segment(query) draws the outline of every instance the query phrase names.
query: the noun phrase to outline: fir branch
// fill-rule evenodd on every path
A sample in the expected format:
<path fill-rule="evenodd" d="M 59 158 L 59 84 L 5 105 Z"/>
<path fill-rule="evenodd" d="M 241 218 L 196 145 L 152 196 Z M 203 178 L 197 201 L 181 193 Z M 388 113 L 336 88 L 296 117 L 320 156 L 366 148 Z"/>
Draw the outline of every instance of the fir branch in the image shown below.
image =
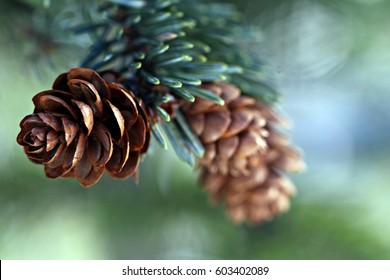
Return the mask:
<path fill-rule="evenodd" d="M 103 21 L 79 27 L 77 31 L 82 32 L 95 33 L 97 39 L 91 47 L 89 56 L 82 61 L 82 66 L 91 68 L 97 71 L 103 71 L 109 69 L 120 71 L 125 74 L 127 79 L 133 79 L 139 77 L 146 80 L 151 86 L 162 84 L 175 93 L 177 97 L 193 101 L 190 87 L 199 85 L 204 81 L 217 81 L 226 79 L 225 73 L 229 70 L 228 66 L 222 63 L 210 63 L 205 53 L 211 49 L 201 43 L 193 42 L 186 40 L 186 33 L 195 28 L 196 20 L 185 18 L 183 13 L 177 9 L 176 4 L 180 1 L 164 0 L 134 1 L 126 1 L 114 0 L 104 6 L 102 17 Z M 203 96 L 219 103 L 218 98 L 210 93 Z M 142 98 L 142 92 L 134 92 Z M 136 63 L 137 67 L 129 67 Z"/>

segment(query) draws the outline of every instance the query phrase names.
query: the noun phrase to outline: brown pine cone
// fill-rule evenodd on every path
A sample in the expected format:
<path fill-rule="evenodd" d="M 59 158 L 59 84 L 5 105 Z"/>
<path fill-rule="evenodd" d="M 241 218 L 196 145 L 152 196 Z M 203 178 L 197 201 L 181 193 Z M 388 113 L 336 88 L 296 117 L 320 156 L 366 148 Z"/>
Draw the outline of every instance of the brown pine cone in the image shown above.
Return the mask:
<path fill-rule="evenodd" d="M 238 88 L 226 83 L 210 83 L 202 86 L 202 88 L 219 96 L 225 101 L 225 105 L 221 106 L 205 99 L 199 98 L 193 103 L 187 103 L 183 106 L 183 110 L 190 125 L 203 144 L 205 149 L 205 154 L 203 158 L 199 160 L 199 165 L 207 167 L 208 171 L 213 174 L 238 176 L 244 174 L 248 175 L 250 171 L 248 168 L 248 162 L 253 155 L 258 154 L 263 154 L 267 148 L 265 138 L 268 134 L 264 127 L 266 123 L 265 118 L 257 108 L 255 99 L 242 96 Z"/>
<path fill-rule="evenodd" d="M 186 116 L 194 131 L 199 137 L 206 148 L 205 157 L 199 161 L 201 172 L 200 180 L 210 194 L 212 201 L 223 201 L 228 214 L 234 222 L 241 223 L 246 221 L 253 224 L 257 224 L 270 220 L 275 216 L 288 210 L 290 197 L 295 194 L 295 187 L 280 171 L 296 172 L 302 170 L 304 166 L 299 153 L 290 144 L 287 137 L 277 131 L 276 126 L 281 125 L 286 122 L 270 108 L 249 97 L 242 96 L 239 90 L 232 85 L 224 83 L 216 83 L 204 86 L 204 88 L 222 97 L 225 101 L 226 105 L 222 107 L 214 104 L 210 101 L 198 98 L 194 104 L 186 105 L 184 109 Z M 227 152 L 225 148 L 220 148 L 221 144 L 232 136 L 225 132 L 230 130 L 233 126 L 242 128 L 234 135 L 238 142 L 234 147 L 240 147 Z M 258 141 L 247 141 L 248 134 L 257 136 Z M 207 139 L 210 134 L 215 135 L 211 142 Z M 221 111 L 227 117 L 221 118 Z M 222 127 L 229 127 L 221 133 Z M 209 149 L 210 144 L 216 148 Z"/>
<path fill-rule="evenodd" d="M 83 186 L 90 186 L 96 183 L 106 169 L 111 176 L 118 178 L 125 178 L 134 174 L 137 170 L 141 155 L 147 151 L 150 140 L 150 128 L 146 111 L 142 103 L 130 92 L 114 83 L 107 82 L 91 69 L 81 68 L 74 68 L 58 77 L 53 84 L 53 89 L 41 92 L 33 97 L 33 102 L 35 106 L 34 113 L 25 117 L 20 123 L 21 131 L 17 137 L 17 142 L 22 145 L 29 159 L 34 162 L 45 166 L 45 173 L 49 178 L 66 177 L 76 177 Z"/>

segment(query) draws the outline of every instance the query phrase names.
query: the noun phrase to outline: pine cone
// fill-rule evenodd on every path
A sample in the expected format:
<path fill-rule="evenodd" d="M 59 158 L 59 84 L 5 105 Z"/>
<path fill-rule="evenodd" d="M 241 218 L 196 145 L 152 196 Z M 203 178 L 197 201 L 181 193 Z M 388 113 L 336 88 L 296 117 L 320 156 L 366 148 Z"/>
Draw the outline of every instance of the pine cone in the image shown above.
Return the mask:
<path fill-rule="evenodd" d="M 257 107 L 255 99 L 240 95 L 240 91 L 235 87 L 226 83 L 204 84 L 203 89 L 210 91 L 219 96 L 225 101 L 225 105 L 221 106 L 205 99 L 199 98 L 193 103 L 188 103 L 182 107 L 190 125 L 203 144 L 205 149 L 205 154 L 203 158 L 199 160 L 199 165 L 207 167 L 208 171 L 213 174 L 228 175 L 236 176 L 243 175 L 249 175 L 248 163 L 253 155 L 258 154 L 263 154 L 266 150 L 266 146 L 265 137 L 269 134 L 264 128 L 266 120 Z"/>
<path fill-rule="evenodd" d="M 116 178 L 125 178 L 134 174 L 137 170 L 141 155 L 147 151 L 150 140 L 150 128 L 146 111 L 142 103 L 130 92 L 115 83 L 107 82 L 93 70 L 84 68 L 74 68 L 58 77 L 53 84 L 53 89 L 41 92 L 33 97 L 33 102 L 35 106 L 34 113 L 25 117 L 20 123 L 21 131 L 17 137 L 17 142 L 22 145 L 29 159 L 34 162 L 45 166 L 45 173 L 49 178 L 66 177 L 76 177 L 83 186 L 90 186 L 96 183 L 106 169 L 110 175 Z"/>
<path fill-rule="evenodd" d="M 201 172 L 200 180 L 210 194 L 213 201 L 224 201 L 227 212 L 231 219 L 237 223 L 246 222 L 257 224 L 270 220 L 275 216 L 288 210 L 290 197 L 295 194 L 295 187 L 280 171 L 298 172 L 304 167 L 299 154 L 290 144 L 287 137 L 277 131 L 276 126 L 283 124 L 285 121 L 267 106 L 249 97 L 242 96 L 239 90 L 232 85 L 224 83 L 205 84 L 204 89 L 211 91 L 224 99 L 226 105 L 222 107 L 214 104 L 210 101 L 198 98 L 195 103 L 184 106 L 184 111 L 190 124 L 205 146 L 206 152 L 204 158 L 198 161 Z M 232 136 L 237 143 L 228 145 L 229 149 L 225 149 L 225 142 L 232 142 Z M 231 127 L 239 127 L 240 129 L 235 130 Z M 228 133 L 234 130 L 234 134 Z"/>

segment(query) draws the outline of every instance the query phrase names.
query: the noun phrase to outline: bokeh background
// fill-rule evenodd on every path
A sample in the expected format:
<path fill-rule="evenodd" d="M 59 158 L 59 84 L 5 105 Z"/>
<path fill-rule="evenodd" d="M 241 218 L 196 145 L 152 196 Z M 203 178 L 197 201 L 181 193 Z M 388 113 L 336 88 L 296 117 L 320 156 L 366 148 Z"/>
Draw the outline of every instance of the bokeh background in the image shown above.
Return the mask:
<path fill-rule="evenodd" d="M 67 14 L 73 14 L 71 1 L 24 0 L 16 1 L 0 0 L 0 259 L 390 259 L 390 16 L 390 0 L 257 0 L 233 1 L 245 15 L 246 22 L 262 29 L 263 41 L 255 49 L 272 64 L 284 95 L 279 108 L 294 120 L 294 128 L 291 134 L 294 142 L 304 150 L 308 170 L 304 173 L 292 177 L 298 188 L 298 195 L 293 201 L 291 211 L 269 223 L 258 227 L 236 226 L 226 219 L 221 206 L 214 208 L 208 204 L 206 195 L 196 181 L 196 173 L 177 159 L 172 150 L 163 151 L 156 146 L 153 157 L 148 155 L 143 162 L 138 187 L 131 180 L 117 181 L 106 176 L 92 189 L 84 189 L 75 181 L 66 179 L 52 180 L 45 178 L 42 168 L 29 162 L 15 140 L 19 129 L 19 121 L 33 110 L 31 99 L 34 94 L 50 87 L 57 74 L 73 66 L 82 58 L 87 41 L 78 40 L 76 47 L 58 28 L 57 22 L 66 22 Z M 47 16 L 45 7 L 58 11 Z"/>

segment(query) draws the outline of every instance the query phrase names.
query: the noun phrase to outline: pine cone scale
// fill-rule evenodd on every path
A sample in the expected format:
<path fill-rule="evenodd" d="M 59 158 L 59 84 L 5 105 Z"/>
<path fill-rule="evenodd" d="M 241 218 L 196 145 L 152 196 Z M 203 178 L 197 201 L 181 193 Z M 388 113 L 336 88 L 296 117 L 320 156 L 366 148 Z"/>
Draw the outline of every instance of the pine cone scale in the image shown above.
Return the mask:
<path fill-rule="evenodd" d="M 81 116 L 82 116 L 82 121 L 83 125 L 87 128 L 88 132 L 88 136 L 90 134 L 93 128 L 94 124 L 94 116 L 93 111 L 90 106 L 89 106 L 85 103 L 81 101 L 76 100 L 72 100 L 72 103 L 76 105 L 75 109 L 76 108 L 78 108 Z"/>
<path fill-rule="evenodd" d="M 106 126 L 111 128 L 111 132 L 113 140 L 117 142 L 122 138 L 125 130 L 125 121 L 123 116 L 122 115 L 120 110 L 108 100 L 105 100 L 103 104 L 104 104 L 105 116 L 104 123 Z"/>
<path fill-rule="evenodd" d="M 75 166 L 74 170 L 74 174 L 78 179 L 81 184 L 85 186 L 89 186 L 93 184 L 100 179 L 100 178 L 103 174 L 104 170 L 104 166 L 98 167 L 100 166 L 94 166 L 85 153 L 79 163 Z"/>
<path fill-rule="evenodd" d="M 80 161 L 82 157 L 84 152 L 84 148 L 86 144 L 87 136 L 85 133 L 81 132 L 78 136 L 78 137 L 77 141 L 76 139 L 68 146 L 66 151 L 64 152 L 65 158 L 64 157 L 62 168 L 64 169 L 64 173 L 68 172 L 71 169 Z"/>
<path fill-rule="evenodd" d="M 236 155 L 243 158 L 248 157 L 254 154 L 259 150 L 264 151 L 267 147 L 266 143 L 260 135 L 254 131 L 250 131 L 246 132 L 241 135 L 239 145 L 236 152 Z"/>
<path fill-rule="evenodd" d="M 234 109 L 248 107 L 253 107 L 251 106 L 257 107 L 256 100 L 252 98 L 246 96 L 242 96 L 242 94 L 240 97 L 234 100 L 233 100 L 229 103 L 229 107 Z"/>
<path fill-rule="evenodd" d="M 205 143 L 215 142 L 218 139 L 226 132 L 229 126 L 231 121 L 228 112 L 224 111 L 215 111 L 210 113 L 206 114 L 205 119 L 204 129 L 202 132 L 201 136 L 201 140 Z"/>
<path fill-rule="evenodd" d="M 106 169 L 109 173 L 114 174 L 120 172 L 120 171 L 123 167 L 127 159 L 128 155 L 127 153 L 127 157 L 122 157 L 121 151 L 119 149 L 115 148 L 114 147 L 112 155 L 110 159 L 107 163 L 106 165 Z"/>
<path fill-rule="evenodd" d="M 34 146 L 42 145 L 43 140 L 44 142 L 45 136 L 45 128 L 41 127 L 35 127 L 31 130 L 31 134 L 35 136 L 34 142 Z"/>
<path fill-rule="evenodd" d="M 137 120 L 133 126 L 128 130 L 128 137 L 135 140 L 131 142 L 130 151 L 136 151 L 140 150 L 144 146 L 146 139 L 146 132 L 147 130 L 146 125 L 143 119 L 141 118 L 137 118 Z M 134 137 L 138 135 L 140 137 Z"/>
<path fill-rule="evenodd" d="M 205 164 L 210 163 L 213 161 L 216 156 L 217 152 L 216 147 L 217 146 L 213 143 L 209 144 L 206 144 L 204 145 L 205 151 L 203 158 L 200 159 L 200 162 L 204 162 Z"/>
<path fill-rule="evenodd" d="M 63 143 L 59 145 L 59 146 L 53 157 L 45 164 L 45 174 L 50 178 L 56 178 L 61 176 L 66 173 L 63 169 L 62 166 L 64 161 L 66 149 L 66 145 L 67 144 Z"/>
<path fill-rule="evenodd" d="M 108 86 L 105 80 L 102 78 L 95 72 L 85 68 L 75 68 L 70 71 L 64 75 L 67 79 L 63 79 L 63 77 L 59 77 L 59 80 L 54 82 L 53 88 L 56 88 L 56 84 L 62 86 L 67 85 L 68 81 L 75 80 L 73 79 L 78 79 L 90 82 L 96 90 L 101 97 L 102 98 L 110 99 L 111 97 L 110 91 Z M 66 82 L 64 83 L 61 82 Z"/>
<path fill-rule="evenodd" d="M 50 151 L 47 153 L 43 153 L 41 154 L 43 158 L 41 162 L 41 163 L 46 164 L 51 164 L 59 158 L 66 147 L 66 144 L 63 142 L 58 138 L 57 141 L 55 148 L 54 148 Z"/>
<path fill-rule="evenodd" d="M 96 127 L 93 131 L 91 135 L 88 139 L 87 152 L 88 158 L 94 166 L 100 167 L 105 165 L 108 161 L 112 155 L 113 151 L 113 146 L 111 136 L 107 128 L 103 124 L 98 123 Z"/>
<path fill-rule="evenodd" d="M 117 178 L 121 178 L 123 179 L 133 175 L 138 168 L 140 161 L 140 151 L 129 152 L 129 158 L 125 163 L 125 164 L 122 169 L 118 172 L 111 174 L 113 176 Z"/>
<path fill-rule="evenodd" d="M 76 109 L 66 102 L 65 100 L 70 100 L 73 96 L 70 94 L 65 92 L 54 90 L 50 91 L 45 91 L 37 95 L 33 98 L 33 102 L 35 106 L 34 113 L 43 112 L 52 113 L 69 116 L 74 119 L 78 119 L 78 115 Z"/>
<path fill-rule="evenodd" d="M 220 139 L 217 144 L 218 150 L 218 154 L 223 158 L 229 159 L 233 157 L 234 154 L 237 150 L 240 144 L 240 141 L 238 136 L 231 136 L 233 137 L 224 138 Z"/>
<path fill-rule="evenodd" d="M 79 131 L 79 126 L 68 118 L 64 117 L 62 119 L 61 117 L 62 126 L 62 130 L 64 134 L 65 138 L 65 141 L 67 145 L 70 145 L 71 143 L 77 135 L 77 134 Z"/>
<path fill-rule="evenodd" d="M 121 171 L 128 160 L 130 153 L 130 145 L 129 141 L 128 134 L 125 134 L 124 138 L 123 138 L 121 143 L 117 144 L 114 145 L 113 153 L 110 159 L 107 163 L 106 167 L 108 172 L 112 174 L 112 175 L 121 172 Z"/>
<path fill-rule="evenodd" d="M 61 123 L 58 119 L 58 118 L 52 115 L 45 113 L 38 113 L 37 116 L 43 123 L 42 125 L 51 127 L 54 131 L 58 132 L 61 131 L 62 125 L 61 127 Z"/>
<path fill-rule="evenodd" d="M 241 93 L 239 89 L 238 88 L 227 83 L 219 83 L 215 85 L 221 89 L 221 93 L 220 95 L 223 99 L 225 102 L 225 104 L 228 104 L 240 97 Z"/>
<path fill-rule="evenodd" d="M 68 82 L 68 86 L 70 90 L 77 99 L 82 100 L 86 103 L 87 103 L 93 112 L 93 115 L 96 116 L 101 117 L 103 113 L 103 107 L 101 99 L 98 92 L 97 91 L 94 87 L 92 83 L 86 81 L 75 79 L 76 80 L 71 80 Z"/>
<path fill-rule="evenodd" d="M 248 127 L 250 123 L 253 119 L 253 114 L 251 114 L 251 111 L 246 110 L 243 110 L 239 111 L 233 111 L 231 115 L 231 122 L 229 127 L 223 136 L 228 137 L 235 135 L 236 135 Z"/>
<path fill-rule="evenodd" d="M 203 130 L 204 130 L 205 124 L 205 115 L 203 114 L 198 114 L 192 115 L 191 113 L 191 117 L 187 118 L 189 124 L 192 128 L 194 131 L 196 135 L 201 135 Z"/>
<path fill-rule="evenodd" d="M 125 91 L 121 88 L 115 85 L 114 83 L 110 83 L 112 95 L 112 98 L 109 100 L 116 106 L 122 111 L 122 110 L 130 112 L 133 116 L 137 116 L 139 112 L 138 113 L 137 105 L 134 100 L 136 100 L 135 99 L 134 95 L 130 94 L 131 93 Z"/>

